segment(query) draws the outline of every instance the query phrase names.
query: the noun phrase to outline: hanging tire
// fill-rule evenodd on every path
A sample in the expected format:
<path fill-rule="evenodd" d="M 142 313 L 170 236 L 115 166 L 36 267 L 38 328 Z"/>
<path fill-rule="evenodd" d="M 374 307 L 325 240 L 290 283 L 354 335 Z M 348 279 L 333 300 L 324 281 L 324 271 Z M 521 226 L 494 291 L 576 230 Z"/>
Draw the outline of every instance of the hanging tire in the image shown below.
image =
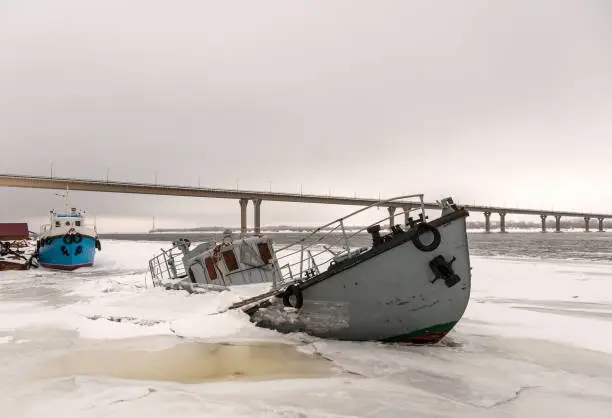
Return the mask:
<path fill-rule="evenodd" d="M 80 233 L 76 233 L 73 237 L 72 239 L 74 243 L 80 243 L 82 241 L 83 237 Z"/>
<path fill-rule="evenodd" d="M 283 302 L 284 306 L 299 309 L 303 306 L 303 296 L 300 288 L 294 285 L 290 285 L 283 294 Z"/>
<path fill-rule="evenodd" d="M 424 252 L 429 252 L 435 250 L 440 245 L 441 241 L 441 237 L 440 233 L 438 229 L 427 223 L 419 223 L 416 227 L 416 235 L 412 239 L 415 247 Z M 433 241 L 427 245 L 421 241 L 421 236 L 430 231 L 433 235 Z"/>
<path fill-rule="evenodd" d="M 64 234 L 63 240 L 64 244 L 69 245 L 73 242 L 73 239 L 71 235 L 66 234 L 65 236 Z"/>
<path fill-rule="evenodd" d="M 45 245 L 51 245 L 52 242 L 52 238 L 51 237 L 47 237 L 45 240 Z"/>

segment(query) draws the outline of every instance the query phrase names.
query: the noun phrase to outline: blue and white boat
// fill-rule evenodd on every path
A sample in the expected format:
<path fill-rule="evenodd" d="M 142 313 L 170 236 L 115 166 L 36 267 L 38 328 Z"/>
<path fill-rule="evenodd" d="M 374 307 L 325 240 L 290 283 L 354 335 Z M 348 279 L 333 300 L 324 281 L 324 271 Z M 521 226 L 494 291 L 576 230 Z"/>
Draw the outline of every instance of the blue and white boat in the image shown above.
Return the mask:
<path fill-rule="evenodd" d="M 70 212 L 58 213 L 54 210 L 50 211 L 50 224 L 41 226 L 41 233 L 37 243 L 40 266 L 53 269 L 72 270 L 82 267 L 93 266 L 96 249 L 101 250 L 101 246 L 95 225 L 86 225 L 84 213 L 73 207 Z"/>

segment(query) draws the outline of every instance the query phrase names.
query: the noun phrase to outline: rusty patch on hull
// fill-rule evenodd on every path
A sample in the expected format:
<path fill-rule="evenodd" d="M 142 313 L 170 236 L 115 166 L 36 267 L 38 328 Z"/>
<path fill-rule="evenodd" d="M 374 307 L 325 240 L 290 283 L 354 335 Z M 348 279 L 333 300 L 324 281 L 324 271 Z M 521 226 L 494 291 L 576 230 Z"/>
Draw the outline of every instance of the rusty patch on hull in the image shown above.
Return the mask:
<path fill-rule="evenodd" d="M 25 263 L 10 262 L 8 261 L 0 260 L 0 271 L 15 270 L 27 270 L 28 268 L 27 264 Z"/>

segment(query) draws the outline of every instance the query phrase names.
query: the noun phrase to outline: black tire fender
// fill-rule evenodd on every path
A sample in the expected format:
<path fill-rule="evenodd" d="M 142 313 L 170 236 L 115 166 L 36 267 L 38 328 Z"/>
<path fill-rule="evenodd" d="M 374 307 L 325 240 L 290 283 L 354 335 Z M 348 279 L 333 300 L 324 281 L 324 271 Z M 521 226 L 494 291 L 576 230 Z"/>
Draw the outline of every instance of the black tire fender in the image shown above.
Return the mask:
<path fill-rule="evenodd" d="M 438 229 L 428 223 L 423 222 L 416 225 L 416 235 L 412 239 L 413 244 L 414 242 L 415 247 L 422 251 L 427 252 L 433 251 L 440 245 L 441 241 L 441 235 Z M 421 235 L 427 232 L 431 232 L 434 237 L 433 241 L 429 245 L 424 244 L 421 240 Z"/>
<path fill-rule="evenodd" d="M 68 245 L 72 243 L 73 241 L 73 239 L 71 235 L 66 234 L 65 236 L 64 234 L 63 240 L 64 244 Z"/>
<path fill-rule="evenodd" d="M 51 237 L 47 237 L 45 240 L 45 245 L 51 245 L 52 242 L 52 238 Z"/>
<path fill-rule="evenodd" d="M 303 297 L 301 289 L 295 285 L 290 285 L 283 294 L 283 302 L 284 306 L 299 309 L 303 306 Z M 291 296 L 295 296 L 295 306 L 292 305 L 291 300 Z"/>
<path fill-rule="evenodd" d="M 78 244 L 79 243 L 82 241 L 83 237 L 80 233 L 76 233 L 72 238 L 73 242 Z"/>

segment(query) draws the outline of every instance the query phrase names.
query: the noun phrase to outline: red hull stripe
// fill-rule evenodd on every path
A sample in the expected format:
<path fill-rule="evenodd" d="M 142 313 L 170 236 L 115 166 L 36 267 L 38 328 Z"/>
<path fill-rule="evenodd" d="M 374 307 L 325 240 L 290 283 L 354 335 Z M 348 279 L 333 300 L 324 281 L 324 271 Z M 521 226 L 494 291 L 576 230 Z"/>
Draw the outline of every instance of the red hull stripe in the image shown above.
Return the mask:
<path fill-rule="evenodd" d="M 417 344 L 433 344 L 439 342 L 456 324 L 456 322 L 450 322 L 429 327 L 406 334 L 396 336 L 382 340 L 385 342 L 407 342 Z"/>
<path fill-rule="evenodd" d="M 399 338 L 394 340 L 396 342 L 400 342 L 418 344 L 433 344 L 439 342 L 448 332 L 433 332 L 418 336 L 410 337 Z"/>
<path fill-rule="evenodd" d="M 67 265 L 49 264 L 41 263 L 40 265 L 45 268 L 62 270 L 71 271 L 81 267 L 89 267 L 93 265 L 93 263 L 89 263 L 74 265 Z"/>

